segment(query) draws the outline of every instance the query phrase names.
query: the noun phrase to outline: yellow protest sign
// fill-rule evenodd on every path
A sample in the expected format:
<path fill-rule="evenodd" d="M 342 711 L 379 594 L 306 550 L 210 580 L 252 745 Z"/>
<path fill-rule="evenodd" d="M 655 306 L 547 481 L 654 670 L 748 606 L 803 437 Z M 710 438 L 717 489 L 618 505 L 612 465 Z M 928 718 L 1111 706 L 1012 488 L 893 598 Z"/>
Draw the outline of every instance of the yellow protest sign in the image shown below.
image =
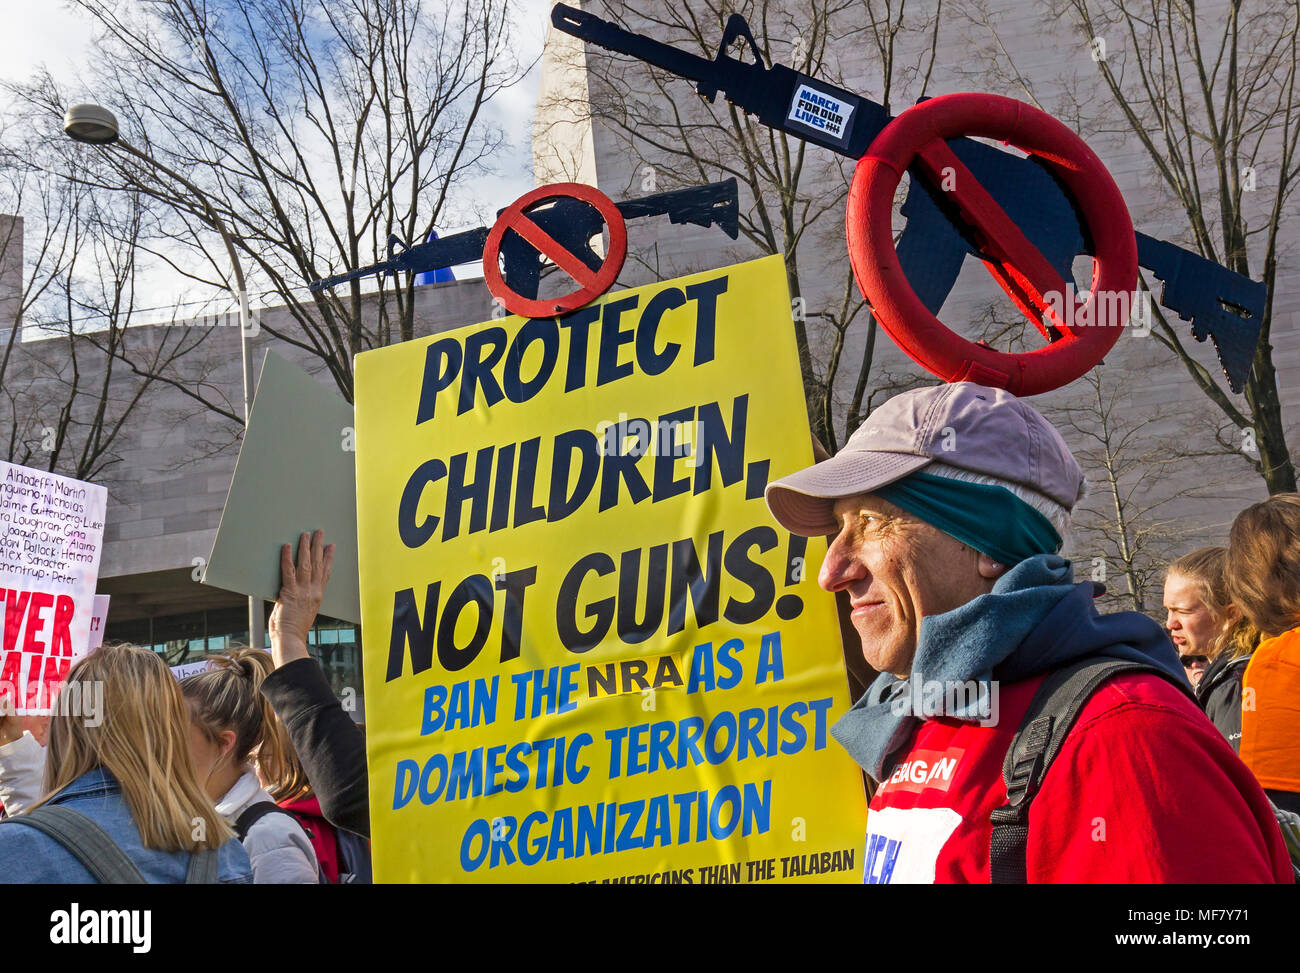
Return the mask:
<path fill-rule="evenodd" d="M 558 320 L 507 318 L 361 354 L 356 360 L 357 504 L 374 866 L 376 881 L 857 881 L 866 809 L 858 769 L 827 731 L 849 703 L 833 600 L 815 584 L 825 544 L 791 536 L 775 524 L 762 500 L 765 483 L 811 463 L 810 440 L 781 257 L 770 258 L 613 294 Z"/>

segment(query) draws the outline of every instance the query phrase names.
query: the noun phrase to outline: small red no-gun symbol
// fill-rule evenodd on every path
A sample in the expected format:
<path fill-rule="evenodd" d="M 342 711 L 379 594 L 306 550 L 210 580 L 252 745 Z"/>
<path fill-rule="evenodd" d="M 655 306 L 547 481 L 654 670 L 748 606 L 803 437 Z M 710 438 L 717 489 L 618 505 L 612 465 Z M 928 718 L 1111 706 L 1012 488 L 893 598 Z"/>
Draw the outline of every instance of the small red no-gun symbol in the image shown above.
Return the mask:
<path fill-rule="evenodd" d="M 485 279 L 490 292 L 512 313 L 532 318 L 551 317 L 579 308 L 607 290 L 617 278 L 626 257 L 627 241 L 625 221 L 614 202 L 594 187 L 576 183 L 563 183 L 540 187 L 522 196 L 502 212 L 490 232 L 484 245 L 483 266 Z M 609 250 L 599 268 L 593 271 L 582 259 L 559 243 L 529 216 L 529 212 L 550 201 L 563 197 L 575 199 L 594 207 L 599 213 L 609 230 L 610 241 Z M 499 258 L 502 242 L 507 231 L 515 232 L 575 282 L 580 288 L 558 298 L 535 299 L 525 297 L 510 289 L 502 275 Z"/>

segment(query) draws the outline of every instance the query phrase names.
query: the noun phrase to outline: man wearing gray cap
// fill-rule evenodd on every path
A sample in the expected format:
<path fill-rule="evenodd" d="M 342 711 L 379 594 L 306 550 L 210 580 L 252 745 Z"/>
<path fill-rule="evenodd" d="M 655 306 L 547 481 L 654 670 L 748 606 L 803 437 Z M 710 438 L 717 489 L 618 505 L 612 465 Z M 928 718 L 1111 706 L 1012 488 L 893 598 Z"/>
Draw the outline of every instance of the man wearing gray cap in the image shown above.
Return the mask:
<path fill-rule="evenodd" d="M 834 458 L 769 484 L 765 497 L 775 518 L 791 532 L 830 539 L 818 584 L 847 598 L 864 657 L 881 674 L 831 732 L 878 784 L 868 818 L 863 880 L 870 882 L 1290 882 L 1292 874 L 1285 846 L 1263 791 L 1193 701 L 1174 648 L 1159 625 L 1140 613 L 1097 614 L 1092 583 L 1074 584 L 1070 562 L 1058 555 L 1085 485 L 1082 471 L 1057 431 L 1029 405 L 1004 391 L 963 382 L 905 392 L 880 406 Z"/>

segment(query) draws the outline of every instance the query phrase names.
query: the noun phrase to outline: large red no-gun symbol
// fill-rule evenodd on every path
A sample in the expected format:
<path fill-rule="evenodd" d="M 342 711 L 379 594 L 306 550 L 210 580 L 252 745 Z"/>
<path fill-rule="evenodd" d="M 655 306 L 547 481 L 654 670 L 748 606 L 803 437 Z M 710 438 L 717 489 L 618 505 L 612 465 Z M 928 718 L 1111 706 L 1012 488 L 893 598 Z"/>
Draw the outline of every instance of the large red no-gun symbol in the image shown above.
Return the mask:
<path fill-rule="evenodd" d="M 858 163 L 848 200 L 846 227 L 850 259 L 859 287 L 881 325 L 911 358 L 946 381 L 974 381 L 1025 396 L 1051 391 L 1074 381 L 1100 362 L 1116 341 L 1127 318 L 1137 277 L 1136 239 L 1123 197 L 1101 161 L 1074 132 L 1046 113 L 1013 99 L 982 93 L 959 93 L 934 98 L 906 110 L 883 129 Z M 919 299 L 903 274 L 894 245 L 891 222 L 894 194 L 903 173 L 914 163 L 934 185 L 943 187 L 979 243 L 983 260 L 1008 295 L 1052 342 L 1047 347 L 1019 354 L 1003 353 L 953 334 Z M 997 139 L 1043 159 L 1072 194 L 1094 245 L 1093 275 L 1088 302 L 1079 302 L 1043 254 L 1033 246 L 944 141 L 968 135 Z"/>
<path fill-rule="evenodd" d="M 625 221 L 614 202 L 594 187 L 575 183 L 562 183 L 540 187 L 522 196 L 502 212 L 489 233 L 484 246 L 483 266 L 486 283 L 490 291 L 511 313 L 532 318 L 551 317 L 583 306 L 608 289 L 615 281 L 626 257 L 627 242 Z M 568 196 L 591 205 L 599 212 L 609 230 L 610 238 L 609 250 L 598 270 L 593 271 L 578 257 L 563 246 L 529 217 L 528 212 L 548 201 Z M 536 299 L 524 297 L 509 288 L 502 275 L 499 263 L 501 245 L 507 230 L 514 231 L 576 282 L 580 288 L 559 298 Z"/>

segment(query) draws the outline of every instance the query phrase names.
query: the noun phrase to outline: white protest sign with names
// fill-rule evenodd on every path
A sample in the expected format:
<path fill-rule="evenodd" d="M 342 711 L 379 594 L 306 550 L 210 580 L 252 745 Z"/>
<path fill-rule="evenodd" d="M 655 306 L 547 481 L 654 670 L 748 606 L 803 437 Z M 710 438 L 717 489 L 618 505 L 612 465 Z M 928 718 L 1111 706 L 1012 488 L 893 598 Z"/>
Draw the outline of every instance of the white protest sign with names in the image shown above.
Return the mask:
<path fill-rule="evenodd" d="M 49 713 L 54 694 L 74 661 L 89 650 L 97 576 L 102 552 L 107 490 L 102 486 L 0 461 L 0 649 L 0 698 L 15 706 L 19 714 Z"/>

